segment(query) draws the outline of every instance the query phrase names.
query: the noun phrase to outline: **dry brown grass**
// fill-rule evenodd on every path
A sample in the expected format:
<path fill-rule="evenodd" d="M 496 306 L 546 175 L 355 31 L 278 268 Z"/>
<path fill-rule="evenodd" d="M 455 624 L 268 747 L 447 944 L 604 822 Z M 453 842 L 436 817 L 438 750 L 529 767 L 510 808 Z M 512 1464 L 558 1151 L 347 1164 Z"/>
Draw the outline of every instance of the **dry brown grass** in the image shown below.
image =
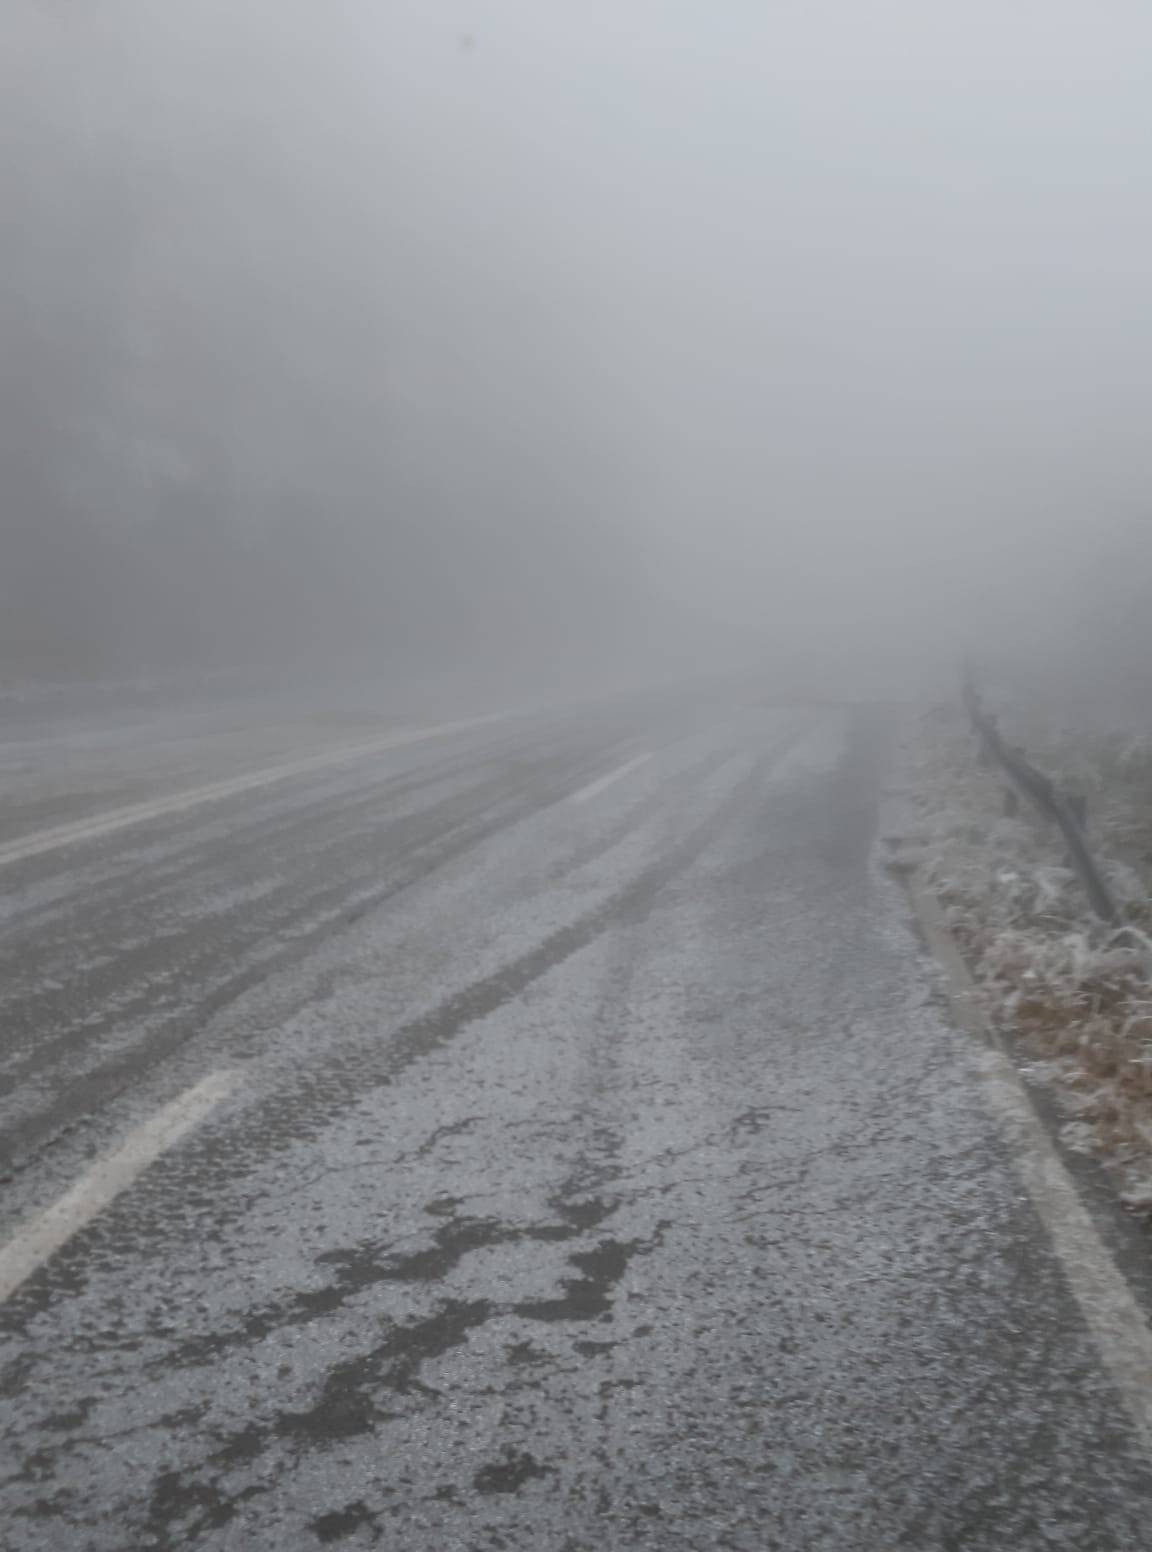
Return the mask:
<path fill-rule="evenodd" d="M 1093 1151 L 1118 1174 L 1122 1197 L 1134 1209 L 1152 1212 L 1152 990 L 1148 944 L 1103 927 L 1090 916 L 1075 877 L 1061 859 L 1055 838 L 1022 817 L 1005 818 L 999 779 L 979 765 L 971 738 L 958 718 L 939 713 L 924 722 L 907 750 L 902 854 L 915 860 L 941 902 L 953 932 L 985 996 L 988 1011 L 1014 1038 L 1033 1078 L 1052 1083 L 1069 1118 L 1068 1139 Z M 1125 889 L 1129 919 L 1146 933 L 1151 915 L 1141 891 L 1128 880 Z M 1104 776 L 1094 796 L 1114 814 L 1123 811 L 1119 784 Z"/>

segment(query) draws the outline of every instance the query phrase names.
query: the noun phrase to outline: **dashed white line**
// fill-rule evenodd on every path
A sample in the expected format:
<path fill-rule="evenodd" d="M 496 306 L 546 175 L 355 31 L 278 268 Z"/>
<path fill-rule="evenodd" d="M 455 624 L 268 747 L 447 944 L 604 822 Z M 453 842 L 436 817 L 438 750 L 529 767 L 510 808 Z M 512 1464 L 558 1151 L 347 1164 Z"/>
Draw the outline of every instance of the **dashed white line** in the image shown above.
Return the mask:
<path fill-rule="evenodd" d="M 144 822 L 182 813 L 205 804 L 259 789 L 276 782 L 351 761 L 360 757 L 475 728 L 504 718 L 506 714 L 501 713 L 423 728 L 401 730 L 366 741 L 338 746 L 314 754 L 163 797 L 112 810 L 94 817 L 44 830 L 0 846 L 0 867 L 72 845 L 98 839 Z"/>
<path fill-rule="evenodd" d="M 569 801 L 575 804 L 583 804 L 598 796 L 602 792 L 646 763 L 652 758 L 651 753 L 645 753 L 634 758 L 618 768 L 581 789 L 571 796 Z"/>
<path fill-rule="evenodd" d="M 217 1069 L 130 1132 L 120 1146 L 89 1169 L 68 1191 L 23 1227 L 0 1248 L 0 1301 L 5 1300 L 55 1253 L 137 1179 L 146 1168 L 203 1119 L 236 1086 L 236 1073 Z"/>

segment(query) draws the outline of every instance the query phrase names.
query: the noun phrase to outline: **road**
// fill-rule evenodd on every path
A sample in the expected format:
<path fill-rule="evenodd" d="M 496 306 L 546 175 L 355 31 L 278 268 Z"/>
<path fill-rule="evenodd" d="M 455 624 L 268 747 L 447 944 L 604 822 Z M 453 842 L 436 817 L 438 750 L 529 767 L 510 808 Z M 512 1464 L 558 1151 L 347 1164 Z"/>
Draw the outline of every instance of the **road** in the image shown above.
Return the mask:
<path fill-rule="evenodd" d="M 0 1256 L 4 1545 L 16 1552 L 340 1548 L 843 1552 L 1132 1549 L 1149 1544 L 1150 1466 L 997 1121 L 982 1101 L 974 1043 L 949 1024 L 899 891 L 877 866 L 874 836 L 893 728 L 878 712 L 772 710 L 741 696 L 699 695 L 528 714 L 407 737 L 378 729 L 372 749 L 260 747 L 268 779 L 206 793 L 245 770 L 242 750 L 180 774 L 176 759 L 113 791 L 114 758 L 73 752 L 66 794 L 35 804 L 26 781 L 0 838 L 0 1108 L 7 1171 Z"/>

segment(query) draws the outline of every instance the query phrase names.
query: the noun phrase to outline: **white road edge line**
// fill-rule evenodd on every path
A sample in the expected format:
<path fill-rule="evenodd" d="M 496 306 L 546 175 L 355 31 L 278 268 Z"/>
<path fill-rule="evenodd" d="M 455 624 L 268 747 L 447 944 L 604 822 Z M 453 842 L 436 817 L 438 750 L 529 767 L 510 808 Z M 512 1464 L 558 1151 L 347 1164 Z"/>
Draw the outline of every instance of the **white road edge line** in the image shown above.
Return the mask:
<path fill-rule="evenodd" d="M 213 1071 L 128 1134 L 120 1146 L 95 1164 L 65 1193 L 23 1227 L 0 1248 L 0 1301 L 6 1300 L 53 1255 L 135 1181 L 146 1168 L 202 1120 L 236 1086 L 237 1073 L 222 1069 Z"/>
<path fill-rule="evenodd" d="M 1062 1269 L 1115 1388 L 1128 1411 L 1144 1449 L 1152 1453 L 1152 1330 L 1141 1306 L 1098 1233 L 1070 1175 L 1035 1110 L 1022 1079 L 980 1009 L 976 988 L 933 895 L 913 880 L 913 901 L 929 945 L 949 976 L 948 998 L 957 1023 L 986 1046 L 979 1059 L 982 1092 L 987 1106 L 1010 1141 L 1021 1180 L 1061 1262 Z"/>
<path fill-rule="evenodd" d="M 611 786 L 651 760 L 652 754 L 650 752 L 639 755 L 613 771 L 591 783 L 570 796 L 569 801 L 575 804 L 583 804 L 589 801 Z"/>
<path fill-rule="evenodd" d="M 100 814 L 91 818 L 43 830 L 0 846 L 0 867 L 71 845 L 101 838 L 140 823 L 184 812 L 199 806 L 258 789 L 284 779 L 344 763 L 371 754 L 470 729 L 505 719 L 508 714 L 500 713 L 423 728 L 401 730 L 367 741 L 339 746 L 291 761 Z"/>

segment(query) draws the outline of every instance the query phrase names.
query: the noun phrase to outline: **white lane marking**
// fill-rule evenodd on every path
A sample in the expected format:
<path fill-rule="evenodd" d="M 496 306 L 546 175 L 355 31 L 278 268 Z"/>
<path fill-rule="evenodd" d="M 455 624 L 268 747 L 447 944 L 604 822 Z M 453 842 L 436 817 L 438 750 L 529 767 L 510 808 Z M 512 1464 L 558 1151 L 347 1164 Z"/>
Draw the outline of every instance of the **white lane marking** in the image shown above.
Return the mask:
<path fill-rule="evenodd" d="M 568 801 L 578 804 L 586 803 L 617 782 L 648 762 L 652 757 L 650 752 L 636 757 L 611 772 L 572 794 Z"/>
<path fill-rule="evenodd" d="M 112 810 L 87 819 L 46 829 L 0 846 L 0 867 L 71 845 L 97 839 L 150 820 L 182 813 L 198 806 L 248 792 L 285 779 L 344 763 L 359 757 L 474 728 L 503 719 L 506 714 L 500 713 L 423 728 L 402 730 L 370 740 L 337 746 L 314 754 L 163 797 Z"/>
<path fill-rule="evenodd" d="M 21 1229 L 0 1248 L 0 1301 L 5 1300 L 58 1250 L 125 1190 L 149 1165 L 203 1119 L 236 1085 L 236 1073 L 217 1069 L 129 1133 L 119 1148 L 95 1164 L 63 1195 Z"/>
<path fill-rule="evenodd" d="M 986 1044 L 979 1061 L 983 1098 L 1013 1147 L 1017 1171 L 1059 1258 L 1068 1285 L 1077 1302 L 1117 1394 L 1127 1408 L 1143 1447 L 1152 1453 L 1152 1330 L 1141 1306 L 1098 1233 L 1074 1183 L 1033 1106 L 1024 1083 L 980 1009 L 977 990 L 931 891 L 914 883 L 912 896 L 929 944 L 949 974 L 949 1002 L 959 1025 Z"/>
<path fill-rule="evenodd" d="M 1012 1139 L 1021 1178 L 1061 1260 L 1065 1276 L 1088 1325 L 1115 1388 L 1127 1408 L 1145 1449 L 1152 1453 L 1152 1331 L 1127 1282 L 1097 1232 L 1069 1174 L 1039 1122 L 1014 1068 L 1002 1054 L 989 1050 L 981 1059 L 983 1085 L 988 1105 Z"/>

